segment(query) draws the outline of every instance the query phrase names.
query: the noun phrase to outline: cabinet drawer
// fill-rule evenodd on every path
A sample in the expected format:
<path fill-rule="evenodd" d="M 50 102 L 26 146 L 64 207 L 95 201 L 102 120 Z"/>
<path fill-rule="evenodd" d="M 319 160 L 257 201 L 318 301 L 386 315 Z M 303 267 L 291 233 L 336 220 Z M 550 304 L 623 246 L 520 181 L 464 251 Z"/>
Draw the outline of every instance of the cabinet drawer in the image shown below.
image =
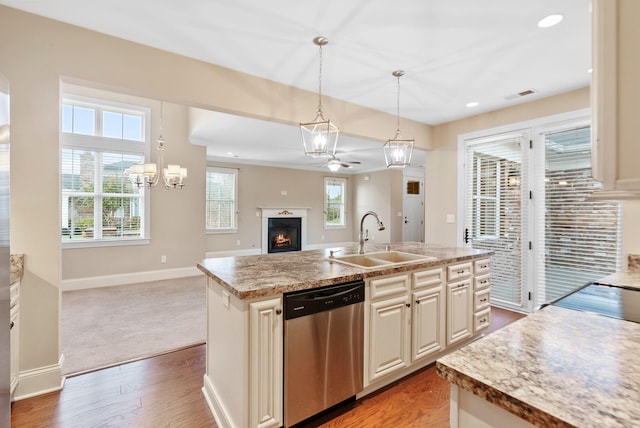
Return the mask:
<path fill-rule="evenodd" d="M 374 300 L 404 294 L 409 290 L 409 277 L 407 273 L 406 275 L 402 275 L 370 280 L 369 284 L 370 300 Z"/>
<path fill-rule="evenodd" d="M 425 270 L 426 271 L 415 272 L 412 274 L 413 284 L 413 289 L 419 289 L 428 288 L 436 286 L 441 286 L 444 280 L 443 269 L 438 267 L 437 269 Z"/>
<path fill-rule="evenodd" d="M 484 275 L 480 275 L 475 277 L 474 280 L 474 290 L 480 290 L 489 287 L 491 283 L 491 279 L 490 274 L 486 274 Z"/>
<path fill-rule="evenodd" d="M 489 327 L 490 323 L 490 315 L 491 313 L 489 308 L 484 311 L 474 314 L 474 332 L 477 332 L 481 330 Z"/>
<path fill-rule="evenodd" d="M 474 312 L 478 312 L 484 309 L 489 308 L 490 304 L 490 289 L 487 288 L 483 290 L 474 292 Z"/>
<path fill-rule="evenodd" d="M 482 260 L 478 260 L 474 261 L 474 274 L 489 273 L 490 271 L 490 260 L 488 259 L 480 259 Z"/>
<path fill-rule="evenodd" d="M 471 275 L 471 270 L 472 266 L 471 262 L 453 265 L 447 267 L 448 275 L 448 281 L 455 280 L 466 277 Z"/>

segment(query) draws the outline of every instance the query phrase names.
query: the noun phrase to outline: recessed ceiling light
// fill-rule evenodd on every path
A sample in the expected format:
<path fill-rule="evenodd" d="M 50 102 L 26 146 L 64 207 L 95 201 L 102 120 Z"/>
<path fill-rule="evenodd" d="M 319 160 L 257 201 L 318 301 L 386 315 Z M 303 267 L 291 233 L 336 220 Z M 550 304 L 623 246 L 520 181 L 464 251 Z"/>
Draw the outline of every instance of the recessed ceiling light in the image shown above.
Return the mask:
<path fill-rule="evenodd" d="M 466 104 L 466 107 L 473 108 L 471 107 L 476 107 L 480 104 L 477 102 L 470 102 Z"/>
<path fill-rule="evenodd" d="M 590 67 L 587 71 L 588 73 L 592 73 L 593 71 L 592 67 L 591 69 Z"/>
<path fill-rule="evenodd" d="M 559 23 L 563 20 L 563 15 L 561 14 L 552 14 L 540 20 L 537 24 L 539 28 L 548 28 L 558 24 Z"/>

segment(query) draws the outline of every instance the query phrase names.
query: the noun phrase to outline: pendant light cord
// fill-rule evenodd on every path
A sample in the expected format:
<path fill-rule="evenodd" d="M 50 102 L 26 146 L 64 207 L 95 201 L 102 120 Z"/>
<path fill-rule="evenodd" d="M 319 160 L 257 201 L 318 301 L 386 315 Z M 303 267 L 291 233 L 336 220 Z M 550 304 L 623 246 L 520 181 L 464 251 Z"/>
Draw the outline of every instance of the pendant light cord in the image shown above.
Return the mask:
<path fill-rule="evenodd" d="M 399 113 L 400 109 L 400 74 L 399 74 L 395 77 L 397 77 L 397 133 L 400 133 L 400 117 Z"/>
<path fill-rule="evenodd" d="M 323 60 L 322 53 L 322 45 L 320 45 L 319 48 L 319 69 L 318 100 L 318 114 L 322 115 L 321 93 L 322 87 L 321 83 L 322 81 L 322 58 Z"/>

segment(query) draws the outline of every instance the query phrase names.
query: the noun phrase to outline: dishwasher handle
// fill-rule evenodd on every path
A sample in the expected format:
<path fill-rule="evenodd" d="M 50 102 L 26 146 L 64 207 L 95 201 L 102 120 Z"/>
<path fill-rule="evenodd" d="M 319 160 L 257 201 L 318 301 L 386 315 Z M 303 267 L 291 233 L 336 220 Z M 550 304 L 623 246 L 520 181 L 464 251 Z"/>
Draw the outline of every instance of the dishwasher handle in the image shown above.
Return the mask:
<path fill-rule="evenodd" d="M 284 316 L 285 320 L 296 318 L 342 307 L 362 302 L 364 301 L 364 280 L 354 282 L 319 288 L 286 294 L 284 296 Z"/>

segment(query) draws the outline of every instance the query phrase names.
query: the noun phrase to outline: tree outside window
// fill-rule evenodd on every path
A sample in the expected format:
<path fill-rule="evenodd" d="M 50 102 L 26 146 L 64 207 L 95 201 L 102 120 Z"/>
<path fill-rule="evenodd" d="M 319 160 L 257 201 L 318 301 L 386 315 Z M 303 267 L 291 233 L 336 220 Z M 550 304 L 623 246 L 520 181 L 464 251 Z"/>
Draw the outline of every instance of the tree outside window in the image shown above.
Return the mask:
<path fill-rule="evenodd" d="M 325 228 L 340 227 L 346 227 L 345 209 L 346 193 L 346 179 L 342 178 L 326 177 L 324 181 L 324 202 L 325 224 Z"/>

